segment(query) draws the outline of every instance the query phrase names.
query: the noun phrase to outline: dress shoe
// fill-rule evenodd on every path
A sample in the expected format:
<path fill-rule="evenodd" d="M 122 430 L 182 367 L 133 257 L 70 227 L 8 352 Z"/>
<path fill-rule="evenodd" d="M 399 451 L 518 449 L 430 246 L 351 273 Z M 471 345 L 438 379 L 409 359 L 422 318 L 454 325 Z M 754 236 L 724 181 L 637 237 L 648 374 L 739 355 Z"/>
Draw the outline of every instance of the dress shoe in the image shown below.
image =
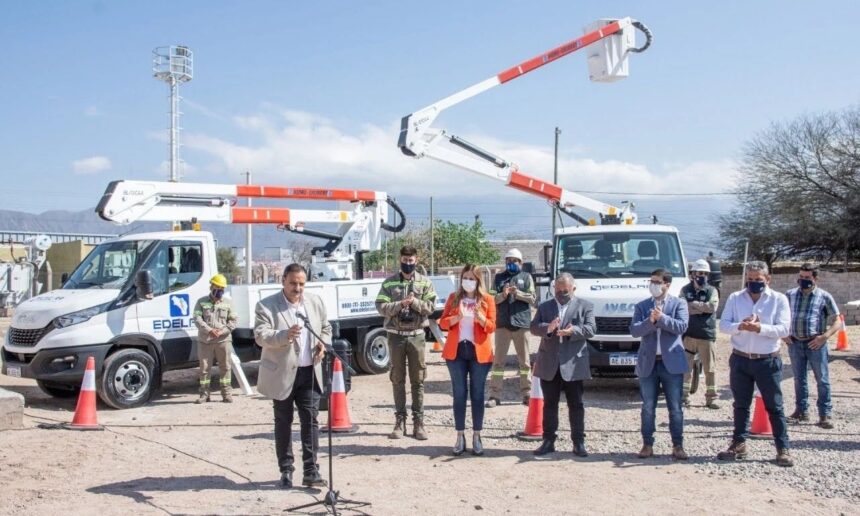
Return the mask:
<path fill-rule="evenodd" d="M 787 417 L 795 423 L 806 422 L 810 420 L 808 412 L 802 412 L 797 410 L 789 416 Z"/>
<path fill-rule="evenodd" d="M 728 461 L 741 459 L 745 459 L 747 455 L 747 447 L 745 442 L 733 441 L 729 448 L 725 451 L 719 452 L 717 458 L 720 460 Z"/>
<path fill-rule="evenodd" d="M 458 456 L 462 455 L 466 449 L 466 442 L 464 434 L 462 432 L 458 432 L 456 442 L 453 449 L 453 455 Z"/>
<path fill-rule="evenodd" d="M 819 427 L 823 429 L 833 429 L 834 425 L 830 416 L 822 416 L 820 419 L 819 423 Z"/>
<path fill-rule="evenodd" d="M 501 404 L 499 399 L 494 397 L 491 397 L 486 401 L 485 406 L 487 408 L 492 408 L 500 405 Z"/>
<path fill-rule="evenodd" d="M 689 456 L 685 451 L 682 446 L 673 446 L 672 457 L 676 460 L 688 460 Z"/>
<path fill-rule="evenodd" d="M 787 449 L 778 450 L 776 462 L 778 466 L 783 467 L 793 467 L 794 463 Z"/>
<path fill-rule="evenodd" d="M 653 446 L 651 445 L 643 445 L 637 456 L 642 459 L 654 457 L 653 449 Z"/>
<path fill-rule="evenodd" d="M 706 404 L 705 406 L 709 409 L 715 410 L 720 408 L 719 404 L 716 403 L 713 398 L 706 400 Z"/>
<path fill-rule="evenodd" d="M 281 487 L 287 489 L 291 489 L 293 486 L 292 477 L 292 473 L 286 472 L 281 474 L 281 480 L 280 478 Z"/>
<path fill-rule="evenodd" d="M 542 456 L 550 453 L 555 452 L 554 441 L 553 439 L 544 439 L 539 447 L 533 453 L 537 456 Z"/>
<path fill-rule="evenodd" d="M 472 454 L 476 456 L 481 456 L 485 453 L 482 445 L 480 433 L 474 431 L 473 436 L 473 445 Z"/>
<path fill-rule="evenodd" d="M 587 457 L 588 453 L 584 443 L 574 443 L 573 450 L 573 454 L 579 457 Z"/>
<path fill-rule="evenodd" d="M 314 471 L 310 473 L 305 473 L 302 480 L 302 485 L 306 487 L 323 487 L 327 486 L 327 482 L 323 479 L 318 471 Z"/>

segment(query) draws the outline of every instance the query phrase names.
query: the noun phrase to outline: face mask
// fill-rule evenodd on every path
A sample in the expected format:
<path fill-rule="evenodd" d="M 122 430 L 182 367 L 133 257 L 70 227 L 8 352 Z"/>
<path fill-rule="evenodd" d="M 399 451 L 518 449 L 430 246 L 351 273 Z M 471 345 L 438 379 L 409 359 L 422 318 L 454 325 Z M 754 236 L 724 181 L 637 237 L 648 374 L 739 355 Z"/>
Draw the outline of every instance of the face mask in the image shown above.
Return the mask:
<path fill-rule="evenodd" d="M 468 293 L 474 292 L 477 286 L 477 281 L 469 279 L 461 279 L 461 285 L 464 291 Z"/>
<path fill-rule="evenodd" d="M 520 266 L 516 262 L 512 262 L 507 264 L 506 265 L 506 269 L 509 273 L 514 274 L 516 274 L 520 272 Z"/>
<path fill-rule="evenodd" d="M 405 274 L 411 274 L 415 271 L 416 264 L 404 263 L 401 262 L 400 267 L 401 271 Z"/>
<path fill-rule="evenodd" d="M 807 279 L 798 279 L 798 285 L 799 285 L 801 289 L 806 290 L 813 288 L 814 284 L 813 280 Z"/>
<path fill-rule="evenodd" d="M 212 289 L 211 292 L 213 298 L 218 299 L 222 298 L 224 293 L 224 289 Z"/>
<path fill-rule="evenodd" d="M 707 277 L 701 276 L 697 277 L 696 276 L 695 280 L 698 286 L 705 286 L 707 283 Z"/>
<path fill-rule="evenodd" d="M 751 294 L 757 294 L 762 293 L 766 286 L 766 284 L 764 281 L 749 281 L 745 284 L 748 290 Z"/>
<path fill-rule="evenodd" d="M 572 298 L 572 296 L 571 292 L 556 292 L 555 294 L 555 298 L 560 304 L 564 305 L 570 302 Z"/>
<path fill-rule="evenodd" d="M 661 297 L 663 293 L 662 284 L 655 284 L 651 283 L 653 284 L 649 284 L 649 291 L 652 296 L 652 297 L 656 298 Z"/>

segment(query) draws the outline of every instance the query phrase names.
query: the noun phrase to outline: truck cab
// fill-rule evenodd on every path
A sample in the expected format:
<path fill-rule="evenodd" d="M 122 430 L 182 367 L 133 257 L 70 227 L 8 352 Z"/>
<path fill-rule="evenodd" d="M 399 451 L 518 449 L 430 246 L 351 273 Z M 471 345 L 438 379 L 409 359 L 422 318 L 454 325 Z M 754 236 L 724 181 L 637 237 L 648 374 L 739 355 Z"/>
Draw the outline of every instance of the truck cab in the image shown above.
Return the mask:
<path fill-rule="evenodd" d="M 629 332 L 635 304 L 649 297 L 648 284 L 652 271 L 663 268 L 674 276 L 669 293 L 676 296 L 687 281 L 686 264 L 677 229 L 672 226 L 656 225 L 619 225 L 585 226 L 560 230 L 555 237 L 552 270 L 554 277 L 563 272 L 572 273 L 576 282 L 576 296 L 593 303 L 596 326 L 595 336 L 588 341 L 592 372 L 596 375 L 611 376 L 633 376 L 640 339 L 633 338 Z M 542 299 L 552 295 L 547 288 Z"/>

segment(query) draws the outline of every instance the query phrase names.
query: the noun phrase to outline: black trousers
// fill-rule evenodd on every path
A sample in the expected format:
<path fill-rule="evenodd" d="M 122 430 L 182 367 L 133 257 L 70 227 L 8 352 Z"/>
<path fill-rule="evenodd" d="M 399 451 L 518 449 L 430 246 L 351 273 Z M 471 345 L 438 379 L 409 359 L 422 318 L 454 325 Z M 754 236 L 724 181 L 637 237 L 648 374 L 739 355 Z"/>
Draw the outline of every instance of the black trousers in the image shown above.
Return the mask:
<path fill-rule="evenodd" d="M 294 417 L 294 405 L 298 410 L 302 451 L 303 471 L 306 475 L 318 470 L 317 455 L 319 440 L 319 427 L 317 419 L 321 390 L 315 379 L 313 366 L 298 367 L 294 385 L 289 397 L 283 400 L 273 400 L 275 421 L 274 428 L 276 454 L 280 473 L 292 473 L 294 469 L 294 457 L 292 443 L 292 425 Z"/>
<path fill-rule="evenodd" d="M 584 386 L 582 380 L 570 381 L 563 380 L 559 370 L 551 381 L 541 380 L 541 387 L 544 397 L 543 422 L 543 439 L 556 440 L 559 422 L 558 417 L 560 394 L 564 391 L 567 402 L 572 439 L 574 443 L 584 443 L 585 436 L 584 431 L 584 413 L 583 398 Z"/>

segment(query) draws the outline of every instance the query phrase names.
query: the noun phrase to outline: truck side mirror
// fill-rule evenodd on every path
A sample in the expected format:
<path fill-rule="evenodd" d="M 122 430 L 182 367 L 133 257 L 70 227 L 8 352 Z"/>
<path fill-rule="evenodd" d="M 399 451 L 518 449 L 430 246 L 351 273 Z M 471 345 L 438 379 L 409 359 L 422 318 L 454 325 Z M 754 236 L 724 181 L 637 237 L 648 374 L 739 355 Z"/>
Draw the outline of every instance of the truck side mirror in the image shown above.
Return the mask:
<path fill-rule="evenodd" d="M 61 275 L 61 286 L 65 284 L 68 281 L 69 277 L 69 273 L 67 272 L 63 272 Z"/>
<path fill-rule="evenodd" d="M 529 274 L 533 274 L 535 271 L 535 267 L 533 262 L 527 262 L 523 263 L 522 268 L 523 272 L 525 272 Z"/>
<path fill-rule="evenodd" d="M 139 300 L 152 299 L 153 285 L 151 272 L 144 268 L 136 273 L 134 282 L 136 289 L 136 295 Z"/>

